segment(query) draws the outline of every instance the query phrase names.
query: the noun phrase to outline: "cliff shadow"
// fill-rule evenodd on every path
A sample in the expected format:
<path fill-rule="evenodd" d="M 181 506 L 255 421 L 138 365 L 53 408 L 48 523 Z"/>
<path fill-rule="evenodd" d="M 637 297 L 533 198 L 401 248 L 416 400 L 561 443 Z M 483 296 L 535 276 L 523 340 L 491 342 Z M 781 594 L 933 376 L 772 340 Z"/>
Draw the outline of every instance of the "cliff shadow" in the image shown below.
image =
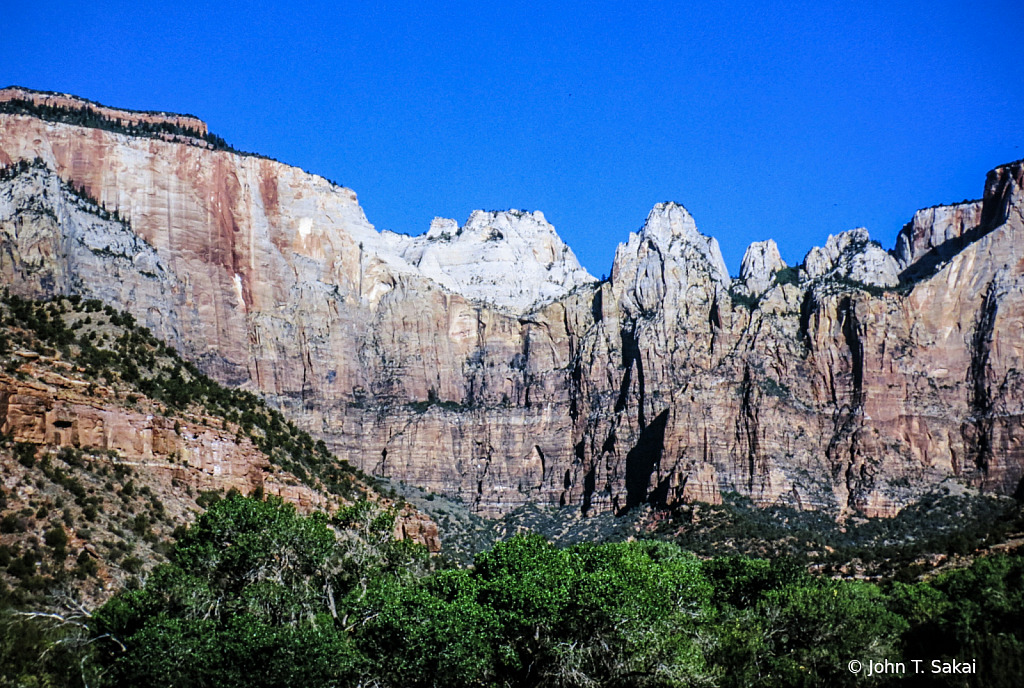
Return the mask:
<path fill-rule="evenodd" d="M 983 223 L 964 232 L 961 236 L 952 238 L 934 247 L 924 254 L 902 271 L 899 275 L 900 285 L 904 287 L 910 287 L 937 274 L 946 263 L 965 248 L 988 234 L 993 227 Z"/>
<path fill-rule="evenodd" d="M 626 458 L 625 481 L 627 495 L 625 507 L 620 511 L 620 515 L 647 501 L 650 478 L 656 468 L 660 463 L 664 448 L 664 440 L 669 411 L 665 409 L 652 420 L 641 432 L 638 442 L 629 452 Z"/>

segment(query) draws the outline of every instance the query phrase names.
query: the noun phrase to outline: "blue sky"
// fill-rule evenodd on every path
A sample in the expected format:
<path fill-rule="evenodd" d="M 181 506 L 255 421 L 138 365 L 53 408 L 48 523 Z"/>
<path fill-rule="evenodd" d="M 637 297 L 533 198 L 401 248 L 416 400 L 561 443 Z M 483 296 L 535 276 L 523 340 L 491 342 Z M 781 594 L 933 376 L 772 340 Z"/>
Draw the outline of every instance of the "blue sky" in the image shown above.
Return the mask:
<path fill-rule="evenodd" d="M 1024 67 L 1024 2 L 821 2 L 533 3 L 326 3 L 41 2 L 5 2 L 0 83 L 79 94 L 108 105 L 195 113 L 237 148 L 259 152 L 341 182 L 357 192 L 368 217 L 377 227 L 414 234 L 422 233 L 435 215 L 465 220 L 475 208 L 542 210 L 593 274 L 609 273 L 616 245 L 641 226 L 651 206 L 675 199 L 692 211 L 701 230 L 718 238 L 732 273 L 750 241 L 773 237 L 791 264 L 832 233 L 864 225 L 887 247 L 916 208 L 979 197 L 989 168 L 1024 156 Z"/>

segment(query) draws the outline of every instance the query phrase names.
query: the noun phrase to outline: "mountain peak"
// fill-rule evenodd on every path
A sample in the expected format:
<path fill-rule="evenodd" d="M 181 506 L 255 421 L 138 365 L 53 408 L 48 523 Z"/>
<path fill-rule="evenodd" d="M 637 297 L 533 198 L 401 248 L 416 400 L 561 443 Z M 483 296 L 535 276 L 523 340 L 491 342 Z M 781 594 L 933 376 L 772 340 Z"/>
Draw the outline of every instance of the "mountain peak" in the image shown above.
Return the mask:
<path fill-rule="evenodd" d="M 540 211 L 529 212 L 512 209 L 505 211 L 473 211 L 462 228 L 452 219 L 434 218 L 426 235 L 408 238 L 399 249 L 401 256 L 432 280 L 471 299 L 519 312 L 539 304 L 559 298 L 579 285 L 598 281 L 579 264 L 575 255 Z"/>

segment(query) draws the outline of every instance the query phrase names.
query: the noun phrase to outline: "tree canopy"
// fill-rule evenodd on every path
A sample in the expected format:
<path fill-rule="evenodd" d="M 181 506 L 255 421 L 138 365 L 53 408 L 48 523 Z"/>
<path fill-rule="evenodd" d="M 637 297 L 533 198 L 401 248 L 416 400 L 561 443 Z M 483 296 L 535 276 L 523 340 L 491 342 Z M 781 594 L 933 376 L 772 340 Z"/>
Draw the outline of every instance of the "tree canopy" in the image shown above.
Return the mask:
<path fill-rule="evenodd" d="M 332 515 L 301 515 L 283 501 L 232 495 L 215 503 L 181 534 L 166 564 L 156 568 L 140 588 L 123 591 L 75 626 L 24 617 L 9 618 L 0 645 L 4 685 L 39 685 L 40 677 L 88 678 L 90 686 L 361 686 L 460 687 L 481 686 L 734 687 L 932 685 L 1011 686 L 1019 680 L 1024 639 L 1024 558 L 994 556 L 927 582 L 876 584 L 816 577 L 791 561 L 727 557 L 702 560 L 674 544 L 650 541 L 556 547 L 537 535 L 518 535 L 477 556 L 471 568 L 438 569 L 421 547 L 393 538 L 394 515 L 373 502 L 357 502 Z M 975 677 L 858 675 L 847 670 L 848 662 L 963 659 L 976 656 L 980 671 Z"/>

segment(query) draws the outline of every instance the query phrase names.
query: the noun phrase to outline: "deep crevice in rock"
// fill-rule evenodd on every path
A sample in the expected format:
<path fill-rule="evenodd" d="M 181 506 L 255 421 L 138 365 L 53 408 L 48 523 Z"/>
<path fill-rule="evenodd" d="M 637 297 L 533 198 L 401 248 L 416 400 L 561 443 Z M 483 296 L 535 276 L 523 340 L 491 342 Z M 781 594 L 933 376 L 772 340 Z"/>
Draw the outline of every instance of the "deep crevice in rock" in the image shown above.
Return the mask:
<path fill-rule="evenodd" d="M 622 513 L 642 504 L 648 500 L 648 488 L 651 476 L 660 464 L 664 448 L 664 441 L 668 418 L 669 410 L 665 409 L 654 418 L 648 427 L 642 430 L 637 443 L 627 455 L 625 480 L 626 492 L 626 504 Z"/>

